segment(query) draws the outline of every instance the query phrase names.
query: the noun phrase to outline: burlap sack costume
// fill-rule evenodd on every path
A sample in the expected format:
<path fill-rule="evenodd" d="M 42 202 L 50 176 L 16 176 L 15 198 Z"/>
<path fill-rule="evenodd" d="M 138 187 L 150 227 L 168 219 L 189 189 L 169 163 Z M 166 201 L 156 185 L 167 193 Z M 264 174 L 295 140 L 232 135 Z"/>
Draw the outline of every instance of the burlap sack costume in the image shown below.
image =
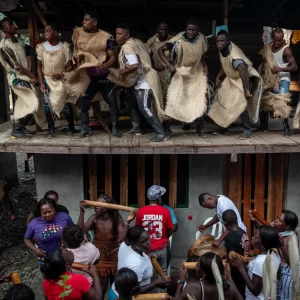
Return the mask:
<path fill-rule="evenodd" d="M 10 56 L 9 52 L 12 50 L 14 53 L 16 61 L 24 68 L 28 70 L 28 63 L 25 54 L 25 48 L 24 44 L 20 41 L 18 43 L 14 43 L 9 39 L 5 38 L 1 40 L 0 45 L 0 61 L 3 66 L 7 71 L 7 75 L 8 83 L 16 95 L 17 99 L 15 103 L 14 112 L 12 119 L 17 120 L 21 119 L 33 113 L 37 122 L 40 126 L 42 124 L 44 119 L 42 114 L 37 116 L 39 110 L 40 104 L 40 96 L 39 92 L 30 82 L 31 79 L 28 76 L 21 74 L 6 61 L 2 55 L 2 51 L 4 51 L 8 57 Z M 27 82 L 30 88 L 17 83 L 18 78 Z"/>
<path fill-rule="evenodd" d="M 213 103 L 207 115 L 219 126 L 226 128 L 235 121 L 237 120 L 247 107 L 248 109 L 250 120 L 254 123 L 258 122 L 262 85 L 262 80 L 259 74 L 252 66 L 252 64 L 242 51 L 242 50 L 233 43 L 231 43 L 232 47 L 230 53 L 227 57 L 223 57 L 220 52 L 221 64 L 226 75 L 225 79 L 223 80 L 221 88 L 218 89 L 214 98 Z M 248 102 L 245 98 L 242 82 L 238 71 L 233 68 L 232 62 L 237 59 L 241 59 L 246 63 L 249 75 L 253 77 L 254 84 L 251 91 L 252 97 Z"/>
<path fill-rule="evenodd" d="M 271 70 L 276 64 L 273 58 L 272 47 L 272 43 L 268 43 L 263 47 L 262 53 L 264 60 L 260 67 L 260 73 L 263 79 L 263 92 L 261 102 L 261 106 L 265 111 L 273 113 L 275 117 L 288 118 L 290 114 L 291 108 L 289 104 L 291 100 L 291 93 L 278 94 L 272 93 L 272 90 L 279 91 L 280 82 L 280 78 L 279 74 L 272 74 Z M 299 129 L 300 119 L 298 114 L 298 127 Z"/>
<path fill-rule="evenodd" d="M 163 120 L 163 100 L 160 82 L 157 72 L 151 67 L 151 60 L 146 47 L 142 41 L 134 38 L 129 38 L 126 42 L 121 48 L 118 59 L 120 67 L 120 69 L 126 68 L 125 61 L 125 55 L 131 54 L 135 54 L 138 58 L 140 64 L 142 68 L 143 74 L 153 94 L 152 108 L 157 114 L 160 120 Z"/>
<path fill-rule="evenodd" d="M 158 38 L 158 34 L 156 34 L 148 40 L 146 44 L 151 50 L 152 54 L 153 66 L 155 70 L 163 70 L 161 71 L 157 71 L 162 86 L 163 96 L 167 90 L 167 86 L 168 74 L 167 70 L 165 70 L 165 64 L 161 59 L 158 53 L 159 48 L 161 48 L 168 41 L 173 37 L 170 35 L 168 35 L 167 41 L 163 41 L 161 42 Z M 171 60 L 171 55 L 170 51 L 166 51 L 165 54 L 169 60 L 170 58 Z"/>
<path fill-rule="evenodd" d="M 73 54 L 73 58 L 77 65 L 77 70 L 69 72 L 65 74 L 65 86 L 68 94 L 78 97 L 85 94 L 87 88 L 90 82 L 90 78 L 86 72 L 86 68 L 98 66 L 106 60 L 107 53 L 106 48 L 108 39 L 113 39 L 113 37 L 108 33 L 102 30 L 95 33 L 87 33 L 80 27 L 74 29 L 72 39 L 74 46 Z M 103 98 L 96 97 L 93 99 L 103 100 Z"/>
<path fill-rule="evenodd" d="M 65 66 L 69 59 L 70 48 L 69 44 L 65 42 L 60 50 L 54 51 L 48 51 L 44 48 L 43 44 L 39 44 L 36 48 L 37 54 L 42 62 L 42 68 L 45 80 L 50 90 L 49 94 L 51 109 L 59 118 L 60 114 L 64 107 L 65 103 L 69 102 L 75 105 L 77 101 L 77 97 L 72 97 L 67 94 L 63 81 L 57 80 L 52 80 L 52 75 L 61 73 L 65 70 Z"/>
<path fill-rule="evenodd" d="M 175 63 L 174 54 L 174 48 L 177 47 L 176 60 L 176 71 L 171 80 L 167 93 L 167 101 L 165 111 L 165 115 L 169 117 L 186 123 L 190 123 L 204 114 L 206 110 L 206 100 L 207 80 L 201 60 L 202 55 L 207 51 L 207 44 L 203 35 L 199 34 L 198 38 L 192 43 L 185 41 L 183 33 L 180 33 L 169 41 L 178 44 L 173 48 L 172 55 L 172 59 Z"/>

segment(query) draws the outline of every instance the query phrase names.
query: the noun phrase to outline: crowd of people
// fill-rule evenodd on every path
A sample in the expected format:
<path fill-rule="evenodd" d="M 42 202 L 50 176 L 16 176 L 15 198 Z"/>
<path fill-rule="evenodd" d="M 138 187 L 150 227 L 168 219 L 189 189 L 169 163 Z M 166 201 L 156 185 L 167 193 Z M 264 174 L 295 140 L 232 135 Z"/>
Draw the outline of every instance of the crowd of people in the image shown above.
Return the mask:
<path fill-rule="evenodd" d="M 129 213 L 125 222 L 117 209 L 111 209 L 97 206 L 94 213 L 85 221 L 85 202 L 80 202 L 80 214 L 76 224 L 72 221 L 67 208 L 58 203 L 58 194 L 54 191 L 48 191 L 28 217 L 27 229 L 24 239 L 25 244 L 38 257 L 40 269 L 43 276 L 43 292 L 46 299 L 53 300 L 63 299 L 67 300 L 84 299 L 132 300 L 136 295 L 147 294 L 147 300 L 163 292 L 162 299 L 171 298 L 183 300 L 231 299 L 288 300 L 298 299 L 300 290 L 299 281 L 299 259 L 297 227 L 299 218 L 293 211 L 285 210 L 269 225 L 250 210 L 248 215 L 256 231 L 250 243 L 247 230 L 235 205 L 230 199 L 223 195 L 200 194 L 198 199 L 201 209 L 216 209 L 216 214 L 207 225 L 199 225 L 198 229 L 201 233 L 220 221 L 222 228 L 222 234 L 206 243 L 201 253 L 191 245 L 186 258 L 186 262 L 196 262 L 195 268 L 188 268 L 183 260 L 178 267 L 178 274 L 167 274 L 171 277 L 163 278 L 156 273 L 152 259 L 156 259 L 165 275 L 171 259 L 168 255 L 168 238 L 177 232 L 178 226 L 174 210 L 162 202 L 166 191 L 164 187 L 153 185 L 147 191 L 148 205 Z M 31 300 L 36 298 L 33 292 L 26 284 L 19 282 L 12 285 L 5 297 L 6 300 Z M 108 204 L 115 204 L 115 200 L 106 195 L 100 195 L 97 201 Z M 12 273 L 1 276 L 0 283 L 12 281 Z M 250 254 L 254 248 L 256 255 L 250 258 Z M 238 256 L 231 255 L 233 250 Z M 202 234 L 196 242 L 201 241 Z M 131 224 L 135 218 L 135 225 Z"/>
<path fill-rule="evenodd" d="M 251 124 L 260 121 L 259 131 L 267 131 L 269 114 L 282 118 L 285 136 L 292 135 L 288 119 L 291 110 L 289 89 L 291 80 L 290 73 L 299 69 L 290 48 L 285 40 L 282 29 L 274 28 L 271 42 L 262 49 L 263 62 L 257 71 L 241 49 L 232 42 L 227 31 L 223 29 L 217 33 L 216 42 L 222 67 L 216 78 L 216 92 L 208 82 L 208 67 L 203 57 L 208 48 L 208 41 L 201 32 L 197 20 L 192 19 L 187 22 L 185 31 L 173 36 L 169 34 L 167 22 L 158 24 L 157 34 L 149 39 L 146 44 L 133 37 L 129 25 L 124 23 L 116 25 L 115 38 L 109 33 L 99 29 L 99 18 L 95 10 L 84 14 L 82 26 L 74 29 L 72 40 L 72 46 L 59 40 L 59 28 L 54 24 L 45 25 L 45 42 L 26 52 L 37 56 L 37 70 L 30 70 L 22 42 L 16 38 L 16 27 L 12 21 L 7 18 L 1 21 L 1 28 L 5 36 L 0 43 L 0 62 L 7 71 L 9 84 L 17 98 L 14 108 L 12 138 L 24 138 L 32 136 L 33 132 L 26 129 L 26 116 L 33 114 L 38 125 L 47 120 L 49 132 L 48 138 L 55 138 L 55 122 L 63 110 L 68 124 L 67 134 L 73 135 L 75 131 L 72 104 L 76 104 L 80 111 L 81 131 L 75 137 L 82 138 L 90 135 L 89 114 L 91 109 L 100 122 L 108 129 L 100 112 L 100 103 L 94 100 L 98 91 L 109 106 L 112 136 L 121 137 L 119 130 L 119 107 L 116 92 L 126 93 L 126 101 L 132 127 L 125 135 L 141 135 L 143 131 L 141 125 L 144 118 L 156 134 L 150 141 L 155 142 L 165 141 L 170 137 L 172 119 L 187 124 L 197 121 L 196 135 L 204 137 L 204 118 L 208 118 L 220 127 L 214 134 L 227 134 L 231 124 L 241 117 L 243 132 L 240 138 L 247 139 L 252 136 Z M 300 107 L 295 112 L 294 127 L 299 128 Z"/>

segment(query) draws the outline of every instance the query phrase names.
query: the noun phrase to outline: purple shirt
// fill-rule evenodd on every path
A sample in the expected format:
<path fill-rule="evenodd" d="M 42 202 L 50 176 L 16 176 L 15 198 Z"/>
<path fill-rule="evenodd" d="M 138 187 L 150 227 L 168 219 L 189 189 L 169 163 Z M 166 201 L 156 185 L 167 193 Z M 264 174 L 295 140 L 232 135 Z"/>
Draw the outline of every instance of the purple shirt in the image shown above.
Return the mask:
<path fill-rule="evenodd" d="M 43 217 L 39 217 L 34 219 L 30 222 L 28 226 L 25 234 L 25 238 L 30 239 L 34 239 L 40 249 L 45 250 L 47 254 L 54 250 L 60 246 L 62 230 L 64 226 L 68 224 L 73 222 L 69 215 L 63 212 L 58 212 L 52 221 L 46 221 Z"/>

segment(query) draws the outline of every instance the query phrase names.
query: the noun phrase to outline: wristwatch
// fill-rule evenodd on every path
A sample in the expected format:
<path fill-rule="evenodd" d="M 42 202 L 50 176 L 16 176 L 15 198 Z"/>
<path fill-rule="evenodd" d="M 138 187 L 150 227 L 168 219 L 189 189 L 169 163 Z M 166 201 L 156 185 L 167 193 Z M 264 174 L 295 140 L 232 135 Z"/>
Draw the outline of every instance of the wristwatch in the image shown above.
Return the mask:
<path fill-rule="evenodd" d="M 182 284 L 186 283 L 185 282 L 185 281 L 178 280 L 177 283 L 177 285 Z"/>

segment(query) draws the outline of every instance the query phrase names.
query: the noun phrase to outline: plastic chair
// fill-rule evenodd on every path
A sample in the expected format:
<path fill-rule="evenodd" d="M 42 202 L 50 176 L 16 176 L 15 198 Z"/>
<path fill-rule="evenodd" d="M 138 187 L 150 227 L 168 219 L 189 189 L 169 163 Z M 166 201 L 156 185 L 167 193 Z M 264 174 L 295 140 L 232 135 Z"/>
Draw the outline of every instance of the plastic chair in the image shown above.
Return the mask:
<path fill-rule="evenodd" d="M 218 238 L 222 233 L 222 226 L 221 222 L 217 222 L 219 223 L 214 224 L 212 227 L 211 235 L 215 237 L 216 238 Z M 204 223 L 202 224 L 205 225 L 210 222 L 213 218 L 214 217 L 209 217 L 211 218 L 206 219 Z M 195 236 L 196 241 L 201 235 L 201 232 L 199 231 L 196 232 L 196 238 Z M 217 228 L 218 225 L 218 231 L 216 234 Z"/>

